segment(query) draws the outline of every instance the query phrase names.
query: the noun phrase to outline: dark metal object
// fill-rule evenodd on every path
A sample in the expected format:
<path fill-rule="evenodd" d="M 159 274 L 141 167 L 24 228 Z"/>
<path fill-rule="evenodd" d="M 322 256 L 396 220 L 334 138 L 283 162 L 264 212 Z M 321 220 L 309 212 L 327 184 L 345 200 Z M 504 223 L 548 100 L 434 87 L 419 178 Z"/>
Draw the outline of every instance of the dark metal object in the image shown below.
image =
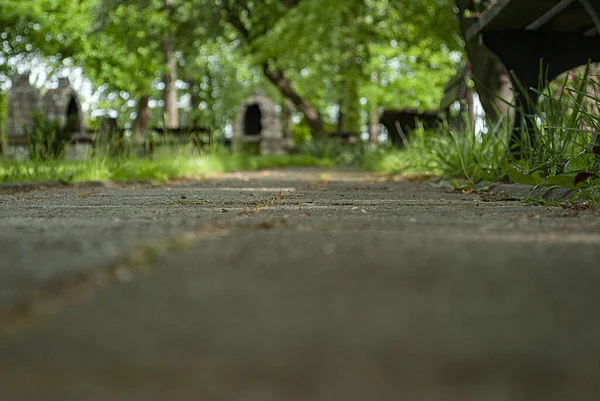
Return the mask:
<path fill-rule="evenodd" d="M 534 105 L 537 96 L 532 89 L 539 87 L 541 73 L 545 80 L 549 81 L 566 71 L 589 62 L 600 62 L 600 0 L 498 0 L 484 15 L 466 31 L 466 40 L 480 40 L 503 61 L 507 69 L 513 72 L 522 85 L 523 90 L 517 88 L 517 101 L 527 115 L 535 114 Z M 520 124 L 521 116 L 517 115 L 512 137 L 513 143 L 518 143 L 520 136 Z M 527 97 L 535 100 L 527 102 Z M 543 71 L 539 71 L 542 64 Z"/>

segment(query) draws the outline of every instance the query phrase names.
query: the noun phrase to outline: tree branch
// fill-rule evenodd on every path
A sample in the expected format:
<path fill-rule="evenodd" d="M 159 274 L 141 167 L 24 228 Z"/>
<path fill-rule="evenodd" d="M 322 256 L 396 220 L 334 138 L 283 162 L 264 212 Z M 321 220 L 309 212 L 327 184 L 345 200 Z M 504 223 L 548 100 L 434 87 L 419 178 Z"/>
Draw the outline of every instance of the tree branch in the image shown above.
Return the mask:
<path fill-rule="evenodd" d="M 291 83 L 285 76 L 281 70 L 274 71 L 271 69 L 268 61 L 262 63 L 263 72 L 266 78 L 280 91 L 282 95 L 288 99 L 304 114 L 311 129 L 313 136 L 318 137 L 324 135 L 324 129 L 321 116 L 318 110 L 316 109 L 291 87 Z"/>

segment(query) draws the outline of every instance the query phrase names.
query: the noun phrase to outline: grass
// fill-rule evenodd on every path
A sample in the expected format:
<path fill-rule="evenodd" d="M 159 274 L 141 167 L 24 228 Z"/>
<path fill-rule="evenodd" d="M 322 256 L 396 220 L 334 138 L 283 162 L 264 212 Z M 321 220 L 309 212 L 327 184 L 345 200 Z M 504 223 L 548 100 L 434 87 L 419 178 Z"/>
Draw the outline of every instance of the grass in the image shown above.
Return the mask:
<path fill-rule="evenodd" d="M 373 149 L 366 154 L 362 161 L 361 166 L 366 170 L 391 175 L 404 176 L 421 175 L 429 175 L 433 176 L 442 174 L 443 172 L 439 167 L 435 161 L 430 158 L 415 145 L 403 150 L 398 150 L 388 146 L 384 146 Z"/>
<path fill-rule="evenodd" d="M 331 166 L 333 163 L 327 159 L 322 159 L 306 155 L 277 155 L 269 156 L 247 155 L 234 155 L 226 153 L 217 153 L 200 156 L 194 155 L 186 148 L 161 149 L 152 157 L 121 156 L 113 158 L 101 155 L 93 156 L 86 160 L 58 160 L 36 161 L 27 160 L 17 161 L 0 160 L 0 182 L 25 182 L 58 181 L 65 183 L 96 180 L 117 180 L 121 181 L 136 180 L 150 180 L 154 182 L 164 182 L 168 180 L 185 178 L 189 179 L 200 178 L 211 173 L 241 170 L 253 170 L 294 166 Z"/>
<path fill-rule="evenodd" d="M 415 130 L 409 138 L 408 146 L 401 150 L 385 147 L 374 150 L 364 159 L 363 167 L 368 170 L 381 172 L 387 174 L 411 176 L 416 175 L 442 176 L 448 178 L 465 178 L 469 184 L 474 185 L 483 180 L 492 181 L 500 179 L 502 175 L 502 168 L 507 146 L 507 135 L 477 135 L 471 130 L 460 132 L 445 126 L 436 131 L 419 129 Z"/>
<path fill-rule="evenodd" d="M 420 130 L 414 131 L 406 148 L 401 150 L 386 146 L 372 147 L 363 142 L 352 145 L 333 139 L 311 141 L 298 145 L 296 155 L 268 156 L 256 156 L 213 151 L 199 157 L 192 146 L 159 146 L 151 157 L 135 157 L 127 150 L 118 152 L 107 150 L 85 161 L 66 161 L 44 160 L 14 162 L 0 160 L 0 182 L 12 182 L 57 180 L 67 182 L 94 180 L 148 180 L 162 182 L 172 179 L 202 177 L 210 173 L 294 166 L 359 166 L 367 170 L 387 174 L 411 176 L 441 176 L 449 180 L 462 179 L 467 187 L 474 187 L 483 181 L 491 182 L 503 180 L 534 185 L 558 185 L 577 190 L 577 196 L 589 198 L 600 190 L 600 146 L 590 147 L 590 138 L 600 125 L 600 82 L 594 79 L 589 66 L 579 78 L 566 79 L 562 85 L 552 85 L 538 91 L 540 99 L 535 116 L 525 116 L 535 133 L 533 144 L 525 134 L 519 145 L 522 150 L 520 159 L 512 157 L 509 148 L 509 130 L 503 121 L 488 128 L 487 133 L 478 134 L 472 129 L 458 131 L 446 126 L 435 132 Z"/>
<path fill-rule="evenodd" d="M 591 200 L 600 190 L 600 143 L 590 145 L 590 140 L 600 129 L 600 82 L 591 75 L 589 65 L 579 77 L 572 76 L 561 84 L 548 85 L 536 93 L 540 98 L 535 116 L 528 115 L 521 123 L 523 128 L 525 120 L 534 132 L 532 144 L 525 128 L 520 131 L 525 133 L 518 144 L 521 150 L 520 158 L 513 157 L 509 149 L 509 128 L 501 120 L 496 126 L 488 127 L 488 133 L 476 134 L 471 128 L 460 132 L 444 126 L 437 132 L 415 131 L 409 141 L 409 145 L 402 151 L 383 149 L 366 157 L 366 168 L 391 174 L 404 174 L 427 173 L 441 176 L 449 180 L 462 179 L 471 188 L 482 182 L 509 181 L 537 186 L 561 186 L 575 190 L 574 196 Z"/>

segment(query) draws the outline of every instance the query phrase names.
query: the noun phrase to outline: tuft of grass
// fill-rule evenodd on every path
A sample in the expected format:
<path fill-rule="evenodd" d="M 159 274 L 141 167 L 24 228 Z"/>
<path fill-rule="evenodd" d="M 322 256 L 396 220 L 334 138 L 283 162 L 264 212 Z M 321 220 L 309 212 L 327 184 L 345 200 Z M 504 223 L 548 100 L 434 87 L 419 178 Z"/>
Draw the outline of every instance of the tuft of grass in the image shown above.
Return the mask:
<path fill-rule="evenodd" d="M 420 150 L 430 162 L 441 172 L 443 176 L 465 178 L 472 186 L 482 181 L 492 181 L 499 180 L 503 175 L 503 169 L 507 144 L 507 137 L 504 124 L 500 123 L 485 133 L 477 133 L 473 128 L 468 128 L 461 132 L 446 127 L 435 135 L 431 135 L 420 145 Z"/>
<path fill-rule="evenodd" d="M 496 181 L 508 179 L 513 182 L 539 186 L 561 186 L 576 190 L 575 197 L 590 200 L 600 192 L 600 83 L 591 73 L 588 65 L 580 77 L 571 75 L 559 85 L 539 85 L 544 88 L 535 92 L 540 99 L 526 99 L 527 102 L 535 102 L 537 107 L 536 115 L 525 115 L 524 108 L 519 108 L 524 119 L 518 122 L 521 126 L 522 137 L 516 145 L 520 151 L 518 159 L 512 155 L 509 149 L 510 126 L 504 120 L 493 126 L 488 126 L 486 133 L 478 133 L 468 128 L 461 133 L 446 126 L 437 132 L 415 131 L 409 139 L 409 144 L 404 150 L 381 149 L 365 157 L 365 164 L 368 169 L 390 173 L 430 172 L 451 179 L 460 178 L 466 180 L 468 186 L 472 187 L 483 181 Z M 533 131 L 531 138 L 525 127 Z"/>
<path fill-rule="evenodd" d="M 404 176 L 421 175 L 438 175 L 442 173 L 438 166 L 425 154 L 419 146 L 411 146 L 405 149 L 400 150 L 389 145 L 383 145 L 371 149 L 363 158 L 361 166 L 368 171 L 378 172 L 390 175 L 400 175 Z"/>
<path fill-rule="evenodd" d="M 551 176 L 562 173 L 566 164 L 571 160 L 578 157 L 590 143 L 590 135 L 589 128 L 597 125 L 597 114 L 594 118 L 587 110 L 588 106 L 598 101 L 589 98 L 589 93 L 597 83 L 590 78 L 590 68 L 588 64 L 581 77 L 573 76 L 569 79 L 565 79 L 562 85 L 546 85 L 540 76 L 540 89 L 533 90 L 539 99 L 533 99 L 527 95 L 525 100 L 530 109 L 536 109 L 536 115 L 525 115 L 521 106 L 523 118 L 520 122 L 522 135 L 516 146 L 520 149 L 520 160 L 511 160 L 511 163 L 516 165 L 526 173 L 540 171 L 543 176 Z M 522 92 L 526 90 L 515 77 L 516 84 Z M 533 131 L 533 138 L 528 135 L 527 128 Z"/>
<path fill-rule="evenodd" d="M 587 199 L 600 190 L 600 149 L 597 142 L 600 126 L 600 84 L 590 73 L 592 66 L 587 64 L 580 76 L 571 74 L 559 85 L 545 85 L 544 89 L 535 91 L 539 98 L 536 115 L 525 116 L 534 132 L 533 144 L 528 135 L 523 135 L 519 144 L 522 149 L 522 158 L 518 160 L 511 160 L 507 172 L 513 182 L 548 186 L 557 185 L 577 190 L 575 196 Z M 535 102 L 531 98 L 527 102 Z"/>
<path fill-rule="evenodd" d="M 470 184 L 474 185 L 483 180 L 498 180 L 502 175 L 502 167 L 507 145 L 507 135 L 498 135 L 504 126 L 499 125 L 494 131 L 487 134 L 478 134 L 472 129 L 468 129 L 463 132 L 459 132 L 446 126 L 436 131 L 415 130 L 409 138 L 409 143 L 407 147 L 400 150 L 389 147 L 381 147 L 371 152 L 365 157 L 363 165 L 368 170 L 383 172 L 389 174 L 416 175 L 438 175 L 448 177 L 458 177 L 467 179 Z"/>

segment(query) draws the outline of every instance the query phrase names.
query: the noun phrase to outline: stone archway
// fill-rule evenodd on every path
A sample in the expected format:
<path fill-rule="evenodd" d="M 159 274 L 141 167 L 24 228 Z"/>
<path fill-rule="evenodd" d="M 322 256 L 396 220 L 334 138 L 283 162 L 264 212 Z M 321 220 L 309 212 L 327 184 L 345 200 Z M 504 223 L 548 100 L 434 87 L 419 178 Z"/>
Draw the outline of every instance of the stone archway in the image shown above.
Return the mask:
<path fill-rule="evenodd" d="M 71 97 L 71 99 L 67 108 L 67 113 L 66 126 L 69 132 L 81 132 L 80 112 L 79 108 L 78 103 L 75 97 Z"/>
<path fill-rule="evenodd" d="M 283 134 L 281 127 L 280 119 L 277 107 L 261 90 L 255 90 L 249 98 L 242 103 L 241 107 L 236 119 L 232 143 L 234 151 L 245 151 L 258 145 L 261 154 L 280 154 L 286 152 L 287 145 L 287 141 Z"/>
<path fill-rule="evenodd" d="M 246 109 L 244 116 L 244 135 L 260 135 L 263 130 L 262 119 L 262 113 L 259 104 L 250 104 Z"/>
<path fill-rule="evenodd" d="M 60 78 L 58 89 L 53 89 L 48 91 L 43 99 L 46 116 L 51 119 L 59 122 L 61 126 L 65 128 L 71 137 L 77 137 L 82 135 L 84 130 L 84 121 L 82 109 L 77 93 L 71 86 L 68 78 Z"/>

